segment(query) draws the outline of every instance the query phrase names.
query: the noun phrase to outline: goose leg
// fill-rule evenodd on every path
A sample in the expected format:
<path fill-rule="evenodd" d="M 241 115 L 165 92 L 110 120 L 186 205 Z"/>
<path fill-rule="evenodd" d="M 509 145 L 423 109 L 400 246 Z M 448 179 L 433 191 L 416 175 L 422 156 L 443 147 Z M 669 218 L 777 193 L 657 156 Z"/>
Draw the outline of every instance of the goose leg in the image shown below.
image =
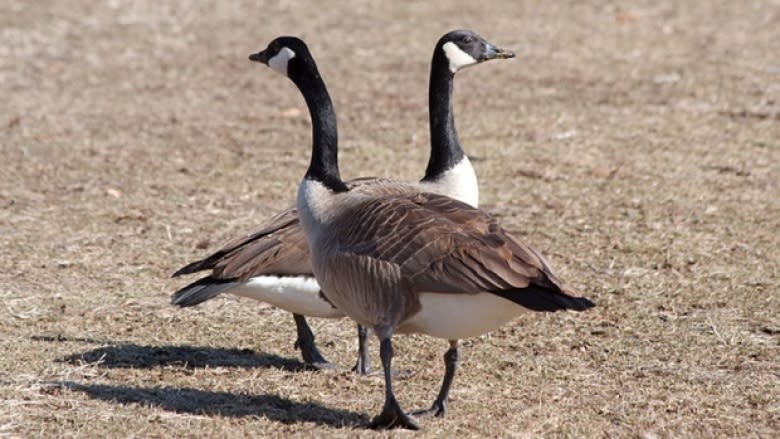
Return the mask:
<path fill-rule="evenodd" d="M 417 411 L 413 413 L 416 416 L 431 416 L 442 417 L 446 414 L 448 394 L 453 381 L 459 358 L 459 340 L 450 340 L 450 349 L 444 354 L 445 368 L 445 375 L 438 395 L 430 409 Z"/>
<path fill-rule="evenodd" d="M 359 345 L 358 354 L 358 359 L 355 366 L 351 369 L 359 375 L 367 375 L 371 374 L 371 361 L 369 355 L 369 339 L 367 330 L 363 325 L 358 325 L 358 341 Z M 392 372 L 394 378 L 407 378 L 413 376 L 414 372 L 410 370 L 404 370 L 400 371 L 394 370 Z"/>
<path fill-rule="evenodd" d="M 382 412 L 372 420 L 369 426 L 374 429 L 386 429 L 399 427 L 418 431 L 419 427 L 411 417 L 402 410 L 394 395 L 392 385 L 392 379 L 391 362 L 393 355 L 393 349 L 390 336 L 381 340 L 380 349 L 380 356 L 384 372 L 386 396 Z"/>
<path fill-rule="evenodd" d="M 361 325 L 357 325 L 358 333 L 358 358 L 356 363 L 352 370 L 360 375 L 367 375 L 371 369 L 370 359 L 368 355 L 368 342 L 367 329 Z"/>
<path fill-rule="evenodd" d="M 297 329 L 297 338 L 294 347 L 301 350 L 304 363 L 308 366 L 320 370 L 333 368 L 333 365 L 326 360 L 321 354 L 317 348 L 315 342 L 315 337 L 304 317 L 298 314 L 293 314 Z"/>

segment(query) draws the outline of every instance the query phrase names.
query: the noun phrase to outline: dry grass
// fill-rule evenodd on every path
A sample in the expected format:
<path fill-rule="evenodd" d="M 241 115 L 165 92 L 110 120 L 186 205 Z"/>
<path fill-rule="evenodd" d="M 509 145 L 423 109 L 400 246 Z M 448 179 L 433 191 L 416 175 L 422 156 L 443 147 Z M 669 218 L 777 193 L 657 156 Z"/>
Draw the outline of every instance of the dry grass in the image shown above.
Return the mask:
<path fill-rule="evenodd" d="M 498 332 L 467 342 L 448 418 L 426 421 L 421 436 L 772 437 L 780 428 L 780 61 L 777 54 L 779 2 L 649 1 L 621 7 L 605 2 L 473 2 L 332 4 L 205 2 L 37 1 L 6 0 L 0 6 L 0 85 L 5 102 L 0 108 L 0 334 L 0 436 L 115 437 L 296 436 L 365 436 L 364 424 L 382 405 L 382 379 L 356 377 L 346 371 L 303 371 L 293 348 L 293 319 L 278 310 L 227 297 L 187 311 L 168 306 L 168 295 L 183 283 L 167 275 L 288 204 L 307 161 L 309 130 L 302 101 L 288 81 L 244 59 L 279 34 L 300 34 L 309 41 L 334 96 L 340 120 L 344 176 L 385 175 L 412 178 L 420 175 L 427 151 L 426 87 L 429 52 L 441 32 L 468 25 L 497 44 L 519 49 L 519 59 L 488 64 L 460 74 L 456 87 L 458 127 L 481 177 L 483 205 L 551 258 L 563 278 L 585 291 L 600 306 L 587 314 L 525 315 Z M 398 383 L 398 398 L 409 409 L 429 405 L 440 380 L 445 342 L 423 337 L 397 337 L 398 365 L 417 374 Z M 354 361 L 354 330 L 348 321 L 313 321 L 324 354 L 346 368 Z"/>

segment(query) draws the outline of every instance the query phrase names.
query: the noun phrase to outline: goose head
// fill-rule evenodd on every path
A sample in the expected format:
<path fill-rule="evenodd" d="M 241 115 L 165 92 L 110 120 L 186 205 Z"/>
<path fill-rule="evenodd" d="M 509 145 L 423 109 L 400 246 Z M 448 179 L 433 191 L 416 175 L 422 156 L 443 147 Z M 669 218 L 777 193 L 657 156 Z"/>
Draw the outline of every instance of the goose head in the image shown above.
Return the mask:
<path fill-rule="evenodd" d="M 496 47 L 474 32 L 469 30 L 455 30 L 448 33 L 441 37 L 437 44 L 436 51 L 444 55 L 451 73 L 455 73 L 462 68 L 493 59 L 501 59 L 512 58 L 516 55 L 512 51 Z"/>
<path fill-rule="evenodd" d="M 278 73 L 288 77 L 294 81 L 306 71 L 308 67 L 313 67 L 313 60 L 306 44 L 300 38 L 288 36 L 277 37 L 277 38 L 270 42 L 266 49 L 250 55 L 249 59 L 253 61 L 262 63 L 268 66 Z"/>

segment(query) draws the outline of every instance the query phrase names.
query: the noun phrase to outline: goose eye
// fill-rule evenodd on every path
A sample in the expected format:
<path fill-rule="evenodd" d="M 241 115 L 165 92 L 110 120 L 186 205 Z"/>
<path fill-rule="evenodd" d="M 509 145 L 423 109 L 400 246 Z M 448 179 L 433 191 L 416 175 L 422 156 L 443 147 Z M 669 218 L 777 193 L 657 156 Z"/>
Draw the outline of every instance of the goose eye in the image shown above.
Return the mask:
<path fill-rule="evenodd" d="M 462 41 L 466 44 L 469 44 L 473 42 L 473 38 L 470 36 L 465 36 Z"/>

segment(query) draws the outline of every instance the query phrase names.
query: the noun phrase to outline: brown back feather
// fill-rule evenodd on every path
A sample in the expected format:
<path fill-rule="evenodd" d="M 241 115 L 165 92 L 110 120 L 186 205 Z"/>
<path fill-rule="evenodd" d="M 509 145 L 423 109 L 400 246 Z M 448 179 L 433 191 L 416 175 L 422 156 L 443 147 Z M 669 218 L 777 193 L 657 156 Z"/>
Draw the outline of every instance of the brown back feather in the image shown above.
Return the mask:
<path fill-rule="evenodd" d="M 266 274 L 281 275 L 313 275 L 307 240 L 297 216 L 297 209 L 288 208 L 265 222 L 250 234 L 234 239 L 206 258 L 192 263 L 177 271 L 174 276 L 205 270 L 212 270 L 211 278 L 221 280 L 246 280 L 255 276 Z M 373 195 L 395 195 L 417 191 L 415 184 L 396 182 L 386 178 L 365 177 L 347 181 L 349 187 L 359 192 L 369 193 Z"/>
<path fill-rule="evenodd" d="M 411 289 L 416 291 L 476 294 L 480 292 L 511 290 L 536 285 L 560 291 L 565 288 L 539 254 L 504 230 L 496 220 L 485 212 L 453 199 L 432 193 L 419 193 L 411 195 L 373 198 L 356 206 L 346 213 L 330 228 L 337 231 L 336 239 L 342 253 L 366 256 L 397 265 Z"/>

